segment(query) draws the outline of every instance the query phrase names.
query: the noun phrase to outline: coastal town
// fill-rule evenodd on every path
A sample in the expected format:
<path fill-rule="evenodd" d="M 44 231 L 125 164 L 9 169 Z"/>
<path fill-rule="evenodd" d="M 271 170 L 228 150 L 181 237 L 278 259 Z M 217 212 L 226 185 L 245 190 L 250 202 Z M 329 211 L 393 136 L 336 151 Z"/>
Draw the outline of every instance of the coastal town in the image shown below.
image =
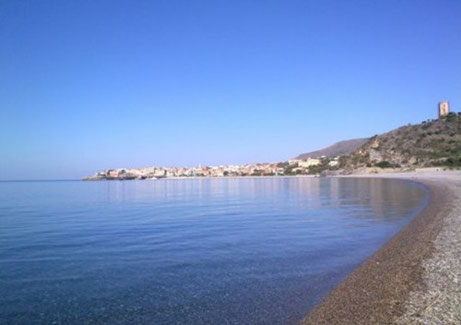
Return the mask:
<path fill-rule="evenodd" d="M 217 177 L 256 176 L 273 176 L 296 175 L 308 175 L 319 174 L 319 166 L 327 166 L 331 168 L 338 166 L 339 162 L 339 157 L 333 158 L 321 157 L 319 158 L 297 159 L 292 159 L 285 162 L 273 163 L 256 163 L 240 165 L 200 166 L 194 167 L 157 167 L 135 168 L 127 168 L 111 169 L 96 173 L 95 175 L 85 178 L 85 180 L 121 180 L 144 179 L 174 178 L 193 177 Z"/>
<path fill-rule="evenodd" d="M 409 124 L 381 135 L 376 135 L 370 138 L 356 139 L 339 142 L 325 149 L 300 155 L 295 158 L 282 162 L 260 163 L 254 163 L 239 165 L 200 166 L 192 167 L 160 167 L 156 166 L 140 168 L 121 168 L 104 170 L 83 179 L 88 181 L 107 180 L 124 180 L 199 177 L 295 176 L 300 175 L 310 175 L 319 176 L 330 175 L 340 172 L 347 174 L 354 172 L 367 170 L 372 173 L 376 173 L 376 168 L 398 168 L 402 171 L 411 170 L 417 167 L 439 167 L 444 166 L 450 168 L 461 167 L 461 157 L 459 157 L 461 138 L 460 131 L 461 113 L 450 112 L 449 101 L 440 101 L 438 105 L 438 118 L 424 121 L 414 125 Z"/>

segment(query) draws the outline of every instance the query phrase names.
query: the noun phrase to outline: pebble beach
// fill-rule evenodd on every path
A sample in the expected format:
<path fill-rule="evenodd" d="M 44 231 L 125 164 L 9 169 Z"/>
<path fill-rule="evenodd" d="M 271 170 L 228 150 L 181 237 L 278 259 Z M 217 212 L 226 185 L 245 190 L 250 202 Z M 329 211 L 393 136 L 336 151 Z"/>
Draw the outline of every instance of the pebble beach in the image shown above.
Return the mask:
<path fill-rule="evenodd" d="M 423 184 L 431 191 L 430 202 L 420 215 L 416 216 L 408 226 L 403 229 L 382 247 L 333 290 L 301 323 L 306 324 L 461 324 L 461 172 L 430 169 L 403 173 L 364 174 L 345 176 L 349 177 L 382 177 L 412 180 Z"/>

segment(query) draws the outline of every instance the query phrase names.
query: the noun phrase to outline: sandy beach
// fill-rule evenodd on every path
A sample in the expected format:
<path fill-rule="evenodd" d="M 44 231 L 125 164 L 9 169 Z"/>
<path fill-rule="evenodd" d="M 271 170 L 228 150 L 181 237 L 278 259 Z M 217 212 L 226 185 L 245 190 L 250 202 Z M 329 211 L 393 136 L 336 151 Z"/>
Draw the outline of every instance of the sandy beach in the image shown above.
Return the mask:
<path fill-rule="evenodd" d="M 351 175 L 346 177 L 381 177 L 413 180 L 426 185 L 430 192 L 429 204 L 412 222 L 392 238 L 333 290 L 301 323 L 306 324 L 461 324 L 461 171 L 444 171 L 433 169 L 404 173 L 394 173 Z"/>

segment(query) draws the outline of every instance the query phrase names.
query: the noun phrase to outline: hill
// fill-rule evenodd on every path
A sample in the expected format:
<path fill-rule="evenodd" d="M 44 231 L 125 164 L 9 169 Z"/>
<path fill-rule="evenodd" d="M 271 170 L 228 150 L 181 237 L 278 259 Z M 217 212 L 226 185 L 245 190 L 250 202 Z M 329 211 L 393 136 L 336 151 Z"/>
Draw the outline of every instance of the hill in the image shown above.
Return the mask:
<path fill-rule="evenodd" d="M 340 162 L 338 167 L 350 169 L 362 167 L 424 167 L 439 166 L 456 167 L 461 166 L 461 113 L 451 113 L 446 117 L 422 122 L 420 124 L 404 126 L 384 134 L 375 136 L 371 138 L 359 148 L 349 155 L 341 157 Z"/>
<path fill-rule="evenodd" d="M 338 142 L 330 146 L 323 149 L 307 153 L 301 154 L 294 159 L 299 159 L 318 158 L 323 156 L 333 158 L 334 157 L 351 154 L 367 142 L 370 138 L 358 138 L 356 139 L 346 140 Z"/>

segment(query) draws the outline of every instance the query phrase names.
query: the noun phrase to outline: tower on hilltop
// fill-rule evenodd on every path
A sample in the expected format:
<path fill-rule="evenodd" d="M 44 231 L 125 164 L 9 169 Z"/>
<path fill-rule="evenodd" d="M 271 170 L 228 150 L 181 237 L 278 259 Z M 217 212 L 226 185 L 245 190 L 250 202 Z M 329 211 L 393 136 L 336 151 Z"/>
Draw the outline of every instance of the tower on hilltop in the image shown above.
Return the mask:
<path fill-rule="evenodd" d="M 449 113 L 449 102 L 447 101 L 440 101 L 438 105 L 438 114 L 439 118 L 442 117 L 447 116 Z"/>

